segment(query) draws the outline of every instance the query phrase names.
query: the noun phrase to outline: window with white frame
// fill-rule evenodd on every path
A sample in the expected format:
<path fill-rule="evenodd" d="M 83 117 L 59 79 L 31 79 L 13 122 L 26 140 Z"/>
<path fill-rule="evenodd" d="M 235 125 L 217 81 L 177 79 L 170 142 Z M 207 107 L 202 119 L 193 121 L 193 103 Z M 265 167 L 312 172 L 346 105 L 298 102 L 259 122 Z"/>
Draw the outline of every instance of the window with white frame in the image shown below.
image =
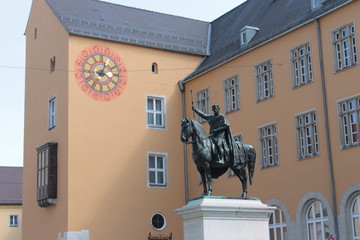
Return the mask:
<path fill-rule="evenodd" d="M 316 201 L 312 203 L 311 203 L 306 212 L 306 223 L 308 240 L 322 240 L 326 239 L 330 236 L 329 231 L 329 225 L 327 209 L 323 205 L 320 201 Z"/>
<path fill-rule="evenodd" d="M 167 162 L 167 154 L 161 153 L 148 153 L 148 186 L 151 187 L 166 187 L 167 185 L 167 166 L 166 168 Z"/>
<path fill-rule="evenodd" d="M 164 229 L 166 226 L 166 217 L 161 213 L 156 213 L 151 217 L 151 221 L 153 228 L 159 231 Z M 159 239 L 159 238 L 154 237 L 153 239 Z M 161 238 L 161 239 L 165 239 L 166 238 Z"/>
<path fill-rule="evenodd" d="M 48 103 L 48 129 L 50 130 L 56 127 L 56 97 L 54 97 L 50 99 Z"/>
<path fill-rule="evenodd" d="M 354 23 L 350 23 L 333 31 L 332 33 L 332 37 L 334 52 L 334 71 L 340 71 L 347 68 L 352 66 L 358 63 L 358 56 L 356 44 L 355 27 Z"/>
<path fill-rule="evenodd" d="M 269 98 L 273 96 L 274 96 L 274 87 L 272 69 L 272 60 L 268 60 L 268 61 L 262 63 L 255 66 L 255 76 L 257 88 L 257 101 L 261 101 Z"/>
<path fill-rule="evenodd" d="M 277 132 L 277 128 L 275 123 L 258 128 L 259 134 L 259 138 L 261 150 L 261 168 L 265 168 L 274 166 L 279 165 L 278 153 Z"/>
<path fill-rule="evenodd" d="M 319 148 L 318 139 L 317 126 L 316 122 L 317 122 L 316 114 L 315 110 L 313 110 L 308 112 L 300 114 L 295 117 L 296 121 L 297 141 L 298 159 L 302 159 L 315 156 L 319 154 Z"/>
<path fill-rule="evenodd" d="M 360 238 L 360 195 L 357 195 L 352 202 L 350 212 L 351 210 L 351 215 L 352 233 L 352 240 L 359 240 Z"/>
<path fill-rule="evenodd" d="M 278 208 L 279 209 L 274 210 L 270 216 L 269 220 L 269 224 L 270 240 L 285 240 L 285 234 L 287 230 L 285 216 L 282 210 Z"/>
<path fill-rule="evenodd" d="M 225 112 L 228 113 L 239 109 L 240 107 L 240 97 L 239 84 L 239 80 L 238 75 L 234 75 L 234 76 L 224 80 L 224 85 L 225 105 Z"/>
<path fill-rule="evenodd" d="M 209 90 L 208 88 L 200 91 L 196 94 L 197 108 L 201 111 L 206 114 L 209 114 L 210 112 L 210 105 L 209 94 Z M 202 122 L 206 121 L 199 116 L 198 115 L 198 119 L 201 123 Z"/>
<path fill-rule="evenodd" d="M 291 50 L 291 56 L 292 72 L 293 86 L 294 88 L 309 83 L 313 81 L 312 65 L 311 54 L 311 50 L 310 45 L 311 44 L 307 43 L 305 44 L 297 47 Z"/>
<path fill-rule="evenodd" d="M 17 215 L 9 215 L 9 226 L 12 227 L 18 227 L 19 225 L 19 218 L 18 220 L 19 216 Z"/>
<path fill-rule="evenodd" d="M 148 96 L 147 99 L 147 126 L 153 128 L 165 128 L 165 115 L 164 98 L 162 97 L 154 97 Z"/>
<path fill-rule="evenodd" d="M 351 147 L 360 145 L 359 137 L 360 137 L 359 131 L 360 123 L 360 94 L 343 100 L 338 101 L 339 117 L 340 130 L 341 140 L 341 144 L 343 148 Z"/>

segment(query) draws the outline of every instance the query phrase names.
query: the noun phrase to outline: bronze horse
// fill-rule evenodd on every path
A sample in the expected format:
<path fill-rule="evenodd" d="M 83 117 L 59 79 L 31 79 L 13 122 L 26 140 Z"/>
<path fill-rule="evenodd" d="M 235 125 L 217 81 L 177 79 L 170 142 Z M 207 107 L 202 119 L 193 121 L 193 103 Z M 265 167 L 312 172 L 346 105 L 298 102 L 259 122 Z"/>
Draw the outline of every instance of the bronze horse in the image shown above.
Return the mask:
<path fill-rule="evenodd" d="M 217 162 L 211 148 L 211 141 L 207 135 L 202 125 L 198 122 L 194 120 L 185 118 L 186 119 L 182 119 L 181 130 L 181 141 L 188 144 L 192 144 L 193 150 L 192 156 L 202 180 L 204 192 L 203 191 L 203 196 L 210 196 L 212 193 L 212 178 L 217 178 L 225 173 L 230 168 L 240 180 L 242 184 L 243 192 L 241 196 L 243 198 L 247 198 L 247 179 L 246 166 L 249 174 L 249 182 L 252 184 L 255 166 L 256 152 L 253 146 L 237 142 L 234 147 L 234 151 L 244 151 L 245 159 L 232 159 L 228 156 L 223 163 Z M 234 156 L 241 156 L 241 154 L 234 154 Z M 192 141 L 188 142 L 191 136 Z"/>

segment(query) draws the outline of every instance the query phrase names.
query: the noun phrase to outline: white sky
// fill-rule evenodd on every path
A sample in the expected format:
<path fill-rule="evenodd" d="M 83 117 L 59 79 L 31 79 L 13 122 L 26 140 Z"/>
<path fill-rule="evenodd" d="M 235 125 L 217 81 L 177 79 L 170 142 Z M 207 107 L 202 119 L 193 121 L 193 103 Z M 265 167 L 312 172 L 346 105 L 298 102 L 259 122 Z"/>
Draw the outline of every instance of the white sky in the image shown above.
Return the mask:
<path fill-rule="evenodd" d="M 24 108 L 25 68 L 25 38 L 24 33 L 31 6 L 31 0 L 4 0 L 2 11 L 0 15 L 1 29 L 2 34 L 0 39 L 2 56 L 0 59 L 0 83 L 1 88 L 0 93 L 0 166 L 23 166 L 23 152 Z M 143 9 L 201 20 L 208 21 L 212 21 L 219 17 L 240 4 L 246 0 L 225 0 L 221 1 L 207 0 L 176 0 L 171 1 L 167 0 L 107 0 L 110 2 Z"/>

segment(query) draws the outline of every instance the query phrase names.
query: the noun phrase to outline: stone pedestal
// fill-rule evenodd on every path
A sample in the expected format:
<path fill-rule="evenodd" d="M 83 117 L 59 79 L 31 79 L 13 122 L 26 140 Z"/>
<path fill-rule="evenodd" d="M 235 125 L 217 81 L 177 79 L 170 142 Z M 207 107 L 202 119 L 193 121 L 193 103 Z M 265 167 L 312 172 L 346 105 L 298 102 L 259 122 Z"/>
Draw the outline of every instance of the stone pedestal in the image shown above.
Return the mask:
<path fill-rule="evenodd" d="M 175 212 L 183 217 L 184 240 L 237 240 L 241 239 L 256 240 L 269 240 L 269 230 L 268 223 L 270 214 L 276 209 L 275 207 L 267 206 L 257 199 L 247 199 L 223 197 L 206 197 L 192 200 L 185 206 L 179 209 L 176 209 Z"/>

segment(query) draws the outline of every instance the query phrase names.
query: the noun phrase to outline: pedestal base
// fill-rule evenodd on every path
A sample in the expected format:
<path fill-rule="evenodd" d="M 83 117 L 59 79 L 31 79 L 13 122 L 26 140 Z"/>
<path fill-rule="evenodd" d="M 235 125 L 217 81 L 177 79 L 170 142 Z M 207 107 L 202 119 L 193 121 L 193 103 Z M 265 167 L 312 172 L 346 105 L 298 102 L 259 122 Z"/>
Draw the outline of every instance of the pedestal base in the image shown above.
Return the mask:
<path fill-rule="evenodd" d="M 267 206 L 257 199 L 248 199 L 221 197 L 206 197 L 192 200 L 184 207 L 175 210 L 176 213 L 183 216 L 184 240 L 237 240 L 241 239 L 258 240 L 269 240 L 269 230 L 268 223 L 270 214 L 276 209 L 275 207 Z"/>

